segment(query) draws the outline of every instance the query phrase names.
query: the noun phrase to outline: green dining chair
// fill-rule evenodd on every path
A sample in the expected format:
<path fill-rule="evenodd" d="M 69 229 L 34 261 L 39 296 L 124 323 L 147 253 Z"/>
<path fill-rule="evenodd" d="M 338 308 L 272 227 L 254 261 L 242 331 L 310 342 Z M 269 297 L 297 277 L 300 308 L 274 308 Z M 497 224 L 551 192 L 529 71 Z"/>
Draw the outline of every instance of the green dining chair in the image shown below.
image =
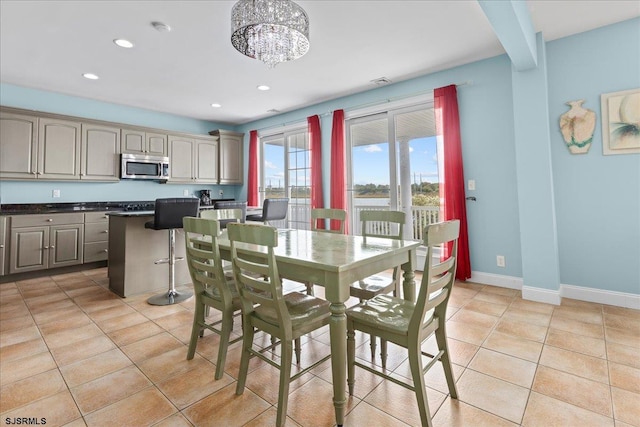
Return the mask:
<path fill-rule="evenodd" d="M 442 363 L 451 398 L 458 399 L 447 342 L 445 326 L 447 306 L 455 278 L 457 245 L 460 226 L 458 220 L 428 225 L 424 231 L 424 243 L 427 248 L 426 259 L 421 284 L 416 303 L 388 295 L 379 295 L 368 301 L 359 304 L 347 310 L 347 369 L 349 394 L 353 395 L 355 380 L 355 365 L 415 392 L 422 426 L 432 426 L 428 405 L 424 375 L 438 360 Z M 355 354 L 355 330 L 374 334 L 407 349 L 413 384 L 413 386 L 356 361 Z M 443 261 L 434 263 L 434 248 L 452 241 L 452 253 Z M 420 346 L 434 333 L 439 351 L 434 355 L 423 352 Z M 432 359 L 423 367 L 422 355 Z"/>
<path fill-rule="evenodd" d="M 311 210 L 311 231 L 319 231 L 340 234 L 344 234 L 345 223 L 346 219 L 346 211 L 342 209 L 322 208 L 315 208 Z M 332 230 L 330 227 L 330 220 L 335 220 L 339 222 L 340 228 L 337 230 Z M 318 228 L 317 226 L 318 220 L 325 220 L 325 228 Z"/>
<path fill-rule="evenodd" d="M 405 222 L 405 213 L 400 211 L 380 210 L 364 210 L 360 212 L 361 230 L 362 236 L 366 238 L 371 237 L 375 237 L 401 240 L 403 237 L 403 230 Z M 373 298 L 378 295 L 386 294 L 393 292 L 393 296 L 400 297 L 401 269 L 399 265 L 394 270 L 391 278 L 376 275 L 370 276 L 351 285 L 350 290 L 350 295 L 357 298 L 362 302 Z M 387 350 L 386 341 L 381 338 L 381 353 L 382 367 L 386 369 L 386 358 Z M 376 340 L 375 335 L 371 334 L 370 339 L 371 359 L 375 360 Z"/>
<path fill-rule="evenodd" d="M 201 210 L 200 214 L 200 218 L 216 220 L 219 222 L 221 230 L 226 228 L 227 224 L 231 222 L 244 222 L 244 215 L 242 209 L 238 208 L 222 208 L 220 209 L 211 209 Z M 231 264 L 226 261 L 222 261 L 224 273 L 228 280 L 232 279 L 233 275 L 231 268 Z"/>
<path fill-rule="evenodd" d="M 328 359 L 329 355 L 291 376 L 293 341 L 299 342 L 301 336 L 329 324 L 330 315 L 329 302 L 298 292 L 292 292 L 284 295 L 274 252 L 274 248 L 278 245 L 277 228 L 263 225 L 230 223 L 227 229 L 230 242 L 234 275 L 239 291 L 241 300 L 244 338 L 236 394 L 241 395 L 244 391 L 250 358 L 257 357 L 280 370 L 279 390 L 276 426 L 285 426 L 290 381 L 294 380 Z M 280 340 L 265 349 L 254 347 L 253 341 L 255 330 L 260 330 Z M 281 344 L 280 364 L 263 354 L 265 350 L 273 348 Z M 267 279 L 256 279 L 254 274 L 259 274 Z"/>
<path fill-rule="evenodd" d="M 324 232 L 338 234 L 344 234 L 346 215 L 346 211 L 342 209 L 320 208 L 315 208 L 311 210 L 311 230 L 314 231 Z M 311 282 L 305 282 L 306 289 L 308 295 L 314 295 L 314 284 Z M 332 230 L 330 227 L 331 220 L 338 221 L 339 225 L 339 230 Z M 325 220 L 324 227 L 318 227 L 317 225 L 319 220 Z"/>
<path fill-rule="evenodd" d="M 215 380 L 220 379 L 223 375 L 227 350 L 230 343 L 238 342 L 242 337 L 230 340 L 233 324 L 234 314 L 240 314 L 240 299 L 234 281 L 225 276 L 220 255 L 218 241 L 220 233 L 220 226 L 219 221 L 192 217 L 184 217 L 183 222 L 183 229 L 185 233 L 186 251 L 186 258 L 192 282 L 194 287 L 195 303 L 194 317 L 190 341 L 187 356 L 187 361 L 193 359 L 197 344 L 198 336 L 202 337 L 205 328 L 220 335 L 220 341 L 216 365 Z M 206 318 L 211 307 L 220 311 L 222 315 L 221 320 L 214 322 L 208 323 Z M 202 240 L 203 236 L 211 241 L 209 245 L 198 244 L 198 240 Z"/>
<path fill-rule="evenodd" d="M 229 222 L 243 222 L 244 220 L 242 209 L 236 208 L 223 208 L 221 209 L 205 209 L 201 210 L 200 215 L 201 218 L 209 219 L 213 219 L 219 221 L 221 229 L 224 229 Z"/>

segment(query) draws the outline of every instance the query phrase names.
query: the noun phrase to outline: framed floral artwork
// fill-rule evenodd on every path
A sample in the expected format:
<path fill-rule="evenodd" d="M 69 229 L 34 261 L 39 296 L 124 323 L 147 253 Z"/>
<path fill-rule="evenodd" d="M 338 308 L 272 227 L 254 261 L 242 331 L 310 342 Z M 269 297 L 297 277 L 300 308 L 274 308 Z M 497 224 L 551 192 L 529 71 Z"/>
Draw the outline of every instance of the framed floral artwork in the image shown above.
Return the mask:
<path fill-rule="evenodd" d="M 602 134 L 603 145 L 603 154 L 608 155 L 640 153 L 640 89 L 633 89 L 624 91 L 609 93 L 601 95 Z"/>

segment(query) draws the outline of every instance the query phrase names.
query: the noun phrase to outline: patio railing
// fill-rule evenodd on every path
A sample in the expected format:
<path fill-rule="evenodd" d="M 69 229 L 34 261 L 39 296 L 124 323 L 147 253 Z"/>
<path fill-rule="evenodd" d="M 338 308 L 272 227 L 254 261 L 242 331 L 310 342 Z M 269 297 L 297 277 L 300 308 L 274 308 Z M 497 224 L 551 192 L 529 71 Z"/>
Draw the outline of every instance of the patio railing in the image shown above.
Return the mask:
<path fill-rule="evenodd" d="M 422 232 L 427 225 L 439 221 L 439 206 L 412 206 L 412 238 L 418 240 L 422 240 Z M 310 209 L 308 205 L 290 205 L 290 210 L 288 218 L 289 226 L 287 227 L 301 229 L 310 229 Z M 361 210 L 389 210 L 389 205 L 355 205 L 353 215 L 354 218 L 359 218 Z M 361 234 L 361 225 L 359 221 L 355 221 L 353 229 L 349 233 L 359 235 Z M 285 221 L 275 221 L 271 224 L 277 227 L 286 227 Z"/>

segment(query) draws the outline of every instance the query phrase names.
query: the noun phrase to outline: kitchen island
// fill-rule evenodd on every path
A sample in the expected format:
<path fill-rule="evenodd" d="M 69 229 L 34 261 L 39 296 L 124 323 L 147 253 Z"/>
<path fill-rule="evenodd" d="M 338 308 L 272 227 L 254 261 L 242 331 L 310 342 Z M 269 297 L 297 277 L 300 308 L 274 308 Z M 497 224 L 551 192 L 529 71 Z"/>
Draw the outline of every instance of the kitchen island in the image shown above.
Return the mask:
<path fill-rule="evenodd" d="M 109 236 L 108 265 L 109 289 L 118 295 L 124 297 L 158 291 L 166 291 L 169 286 L 169 265 L 165 263 L 156 265 L 154 261 L 168 257 L 169 253 L 168 238 L 169 234 L 168 230 L 145 229 L 145 223 L 153 220 L 155 211 L 131 211 L 129 212 L 114 212 L 109 214 Z M 191 281 L 186 262 L 180 261 L 175 263 L 175 286 L 190 285 Z M 176 230 L 176 257 L 185 257 L 184 234 L 181 230 Z"/>
<path fill-rule="evenodd" d="M 135 210 L 109 213 L 109 232 L 108 265 L 109 289 L 121 297 L 127 297 L 145 293 L 166 291 L 169 287 L 169 267 L 168 263 L 154 264 L 156 260 L 169 258 L 168 230 L 155 230 L 145 228 L 145 223 L 154 220 L 154 210 Z M 186 262 L 178 261 L 175 265 L 175 287 L 186 285 L 191 286 L 191 280 Z M 176 258 L 185 257 L 184 232 L 180 229 L 176 230 L 175 253 Z M 213 205 L 201 206 L 199 210 L 213 209 Z"/>

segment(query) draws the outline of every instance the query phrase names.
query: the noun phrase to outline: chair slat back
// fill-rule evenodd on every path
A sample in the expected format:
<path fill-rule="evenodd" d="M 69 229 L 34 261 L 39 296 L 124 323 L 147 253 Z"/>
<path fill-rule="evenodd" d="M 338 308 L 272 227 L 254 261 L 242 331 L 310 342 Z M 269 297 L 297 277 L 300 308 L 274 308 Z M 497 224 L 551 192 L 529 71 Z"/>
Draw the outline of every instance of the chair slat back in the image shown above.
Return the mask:
<path fill-rule="evenodd" d="M 275 311 L 281 325 L 291 324 L 287 309 L 284 300 L 282 286 L 273 249 L 278 245 L 277 228 L 265 225 L 232 223 L 227 227 L 231 248 L 233 271 L 242 302 L 243 315 L 250 313 L 256 304 Z"/>
<path fill-rule="evenodd" d="M 235 219 L 238 222 L 242 222 L 244 218 L 241 209 L 223 209 L 213 209 L 201 210 L 200 217 L 205 219 L 222 220 L 231 220 Z"/>
<path fill-rule="evenodd" d="M 214 209 L 218 210 L 221 209 L 240 209 L 241 211 L 240 222 L 244 223 L 246 217 L 247 201 L 215 201 L 214 204 Z"/>
<path fill-rule="evenodd" d="M 192 217 L 183 217 L 183 228 L 185 233 L 186 259 L 192 281 L 196 294 L 202 293 L 204 290 L 216 288 L 221 300 L 231 303 L 232 297 L 227 285 L 223 270 L 219 249 L 218 240 L 220 233 L 219 221 Z M 206 239 L 206 243 L 199 243 L 198 240 L 202 241 Z"/>
<path fill-rule="evenodd" d="M 437 317 L 442 327 L 446 319 L 446 311 L 448 302 L 455 279 L 455 273 L 457 265 L 457 248 L 460 225 L 459 219 L 427 225 L 424 231 L 424 243 L 427 248 L 427 252 L 420 289 L 416 301 L 416 306 L 409 327 L 409 334 L 421 334 L 424 323 L 432 318 L 425 319 L 428 312 L 433 309 L 433 316 Z M 434 249 L 452 241 L 453 250 L 448 258 L 438 262 L 433 259 Z"/>
<path fill-rule="evenodd" d="M 311 210 L 311 229 L 314 231 L 319 231 L 332 233 L 339 234 L 344 234 L 344 226 L 346 219 L 346 211 L 342 209 L 316 208 Z M 335 230 L 327 229 L 326 227 L 330 222 L 324 222 L 324 227 L 320 228 L 319 229 L 317 225 L 319 221 L 317 220 L 335 220 L 339 222 L 340 226 L 339 230 Z"/>
<path fill-rule="evenodd" d="M 405 213 L 400 211 L 380 210 L 364 210 L 360 212 L 362 236 L 367 237 L 380 237 L 401 240 L 403 235 L 403 230 L 405 222 Z"/>

